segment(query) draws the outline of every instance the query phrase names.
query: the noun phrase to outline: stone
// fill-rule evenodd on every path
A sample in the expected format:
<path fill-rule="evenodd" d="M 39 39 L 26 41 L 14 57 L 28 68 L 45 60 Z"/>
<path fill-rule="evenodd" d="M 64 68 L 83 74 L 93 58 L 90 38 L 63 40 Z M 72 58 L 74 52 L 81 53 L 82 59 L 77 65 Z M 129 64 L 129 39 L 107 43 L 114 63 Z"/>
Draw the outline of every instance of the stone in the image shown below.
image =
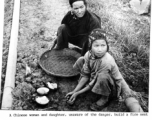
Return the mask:
<path fill-rule="evenodd" d="M 131 0 L 130 3 L 131 7 L 133 10 L 134 11 L 139 14 L 142 14 L 150 12 L 149 9 L 150 11 L 150 0 Z"/>

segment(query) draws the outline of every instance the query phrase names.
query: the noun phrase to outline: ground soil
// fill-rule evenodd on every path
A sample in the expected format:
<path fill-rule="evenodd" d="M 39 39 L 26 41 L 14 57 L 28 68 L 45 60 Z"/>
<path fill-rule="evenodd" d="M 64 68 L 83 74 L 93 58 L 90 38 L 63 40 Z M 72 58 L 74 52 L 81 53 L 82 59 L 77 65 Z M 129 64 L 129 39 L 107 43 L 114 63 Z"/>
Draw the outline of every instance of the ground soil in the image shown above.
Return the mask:
<path fill-rule="evenodd" d="M 58 77 L 50 75 L 44 72 L 38 64 L 39 56 L 51 47 L 56 35 L 57 30 L 60 24 L 63 17 L 67 12 L 70 8 L 67 0 L 21 0 L 20 21 L 19 34 L 18 47 L 17 60 L 15 88 L 13 93 L 14 95 L 14 99 L 12 109 L 15 110 L 44 110 L 48 108 L 47 110 L 70 111 L 90 111 L 89 106 L 98 99 L 98 96 L 90 92 L 79 96 L 74 105 L 68 105 L 66 102 L 65 95 L 74 89 L 78 82 L 79 76 L 72 77 L 68 78 Z M 5 25 L 4 36 L 3 55 L 2 78 L 4 83 L 6 68 L 9 42 L 12 18 L 13 1 L 5 0 Z M 32 98 L 36 93 L 36 89 L 40 87 L 46 85 L 43 83 L 49 82 L 54 82 L 58 84 L 58 89 L 55 91 L 51 91 L 48 96 L 50 100 L 49 104 L 45 106 L 40 106 L 36 104 Z M 123 112 L 128 110 L 123 102 L 116 101 L 110 102 L 108 106 L 101 111 Z M 26 63 L 31 69 L 32 73 L 28 76 L 26 76 Z M 23 87 L 27 88 L 26 91 L 23 91 Z M 110 4 L 108 1 L 104 5 Z M 23 92 L 16 93 L 18 90 Z M 114 17 L 120 17 L 119 15 Z M 71 44 L 70 47 L 74 47 Z M 33 90 L 29 91 L 29 88 Z M 29 98 L 26 99 L 27 95 Z M 112 11 L 108 13 L 111 14 Z M 125 7 L 121 6 L 122 7 L 125 9 Z M 26 92 L 30 92 L 26 94 Z M 119 21 L 114 21 L 117 22 Z M 117 23 L 112 23 L 115 24 Z"/>

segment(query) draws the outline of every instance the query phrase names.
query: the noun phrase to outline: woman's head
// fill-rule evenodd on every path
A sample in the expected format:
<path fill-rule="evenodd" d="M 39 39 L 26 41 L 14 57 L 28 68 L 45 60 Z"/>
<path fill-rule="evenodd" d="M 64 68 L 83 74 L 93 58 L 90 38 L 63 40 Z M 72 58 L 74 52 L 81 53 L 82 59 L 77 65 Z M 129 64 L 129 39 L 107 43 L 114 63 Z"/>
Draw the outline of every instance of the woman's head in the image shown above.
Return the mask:
<path fill-rule="evenodd" d="M 108 50 L 109 52 L 109 46 L 104 32 L 99 28 L 95 29 L 94 29 L 89 36 L 89 51 L 90 49 L 92 53 L 93 52 L 96 56 L 100 57 L 104 55 Z"/>
<path fill-rule="evenodd" d="M 72 8 L 73 3 L 79 1 L 83 1 L 83 2 L 86 7 L 87 3 L 86 0 L 69 0 L 69 3 Z"/>
<path fill-rule="evenodd" d="M 72 11 L 76 16 L 80 18 L 83 17 L 86 11 L 86 0 L 69 0 L 69 3 L 72 9 Z"/>

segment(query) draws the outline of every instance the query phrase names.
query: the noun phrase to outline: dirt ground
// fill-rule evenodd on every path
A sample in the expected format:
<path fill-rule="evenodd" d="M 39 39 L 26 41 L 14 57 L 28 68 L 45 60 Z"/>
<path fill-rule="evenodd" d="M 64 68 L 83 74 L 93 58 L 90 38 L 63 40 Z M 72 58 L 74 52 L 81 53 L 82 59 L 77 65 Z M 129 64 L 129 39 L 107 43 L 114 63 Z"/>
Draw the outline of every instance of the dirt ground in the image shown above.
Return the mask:
<path fill-rule="evenodd" d="M 79 76 L 68 78 L 57 77 L 46 74 L 40 67 L 38 64 L 38 61 L 41 54 L 50 48 L 56 36 L 56 32 L 60 24 L 63 17 L 67 12 L 70 8 L 67 0 L 21 0 L 20 20 L 19 35 L 18 46 L 17 61 L 15 87 L 13 92 L 14 98 L 12 109 L 15 110 L 36 110 L 69 111 L 90 111 L 89 106 L 98 99 L 98 96 L 90 92 L 79 96 L 74 105 L 69 105 L 66 103 L 65 96 L 66 94 L 74 89 L 77 84 L 77 80 L 79 79 Z M 4 84 L 8 51 L 9 42 L 12 18 L 13 0 L 5 0 L 5 23 L 4 38 L 3 53 L 2 80 L 2 84 Z M 49 81 L 57 83 L 59 88 L 55 91 L 51 91 L 48 96 L 50 100 L 49 104 L 45 106 L 40 106 L 36 104 L 32 98 L 36 95 L 36 89 L 44 85 L 44 83 Z M 116 101 L 112 101 L 107 107 L 101 111 L 121 112 L 129 111 L 128 110 L 123 102 Z M 26 64 L 28 64 L 32 70 L 32 74 L 28 76 L 25 75 L 26 71 Z M 108 2 L 103 5 L 110 4 Z M 121 6 L 126 10 L 127 8 Z M 146 21 L 150 19 L 145 18 Z M 109 11 L 111 12 L 110 15 L 114 11 Z M 114 17 L 120 17 L 119 15 Z M 114 25 L 115 23 L 120 21 L 115 21 Z M 74 47 L 71 44 L 70 47 Z M 144 92 L 143 90 L 139 92 Z M 96 13 L 99 14 L 101 13 Z"/>

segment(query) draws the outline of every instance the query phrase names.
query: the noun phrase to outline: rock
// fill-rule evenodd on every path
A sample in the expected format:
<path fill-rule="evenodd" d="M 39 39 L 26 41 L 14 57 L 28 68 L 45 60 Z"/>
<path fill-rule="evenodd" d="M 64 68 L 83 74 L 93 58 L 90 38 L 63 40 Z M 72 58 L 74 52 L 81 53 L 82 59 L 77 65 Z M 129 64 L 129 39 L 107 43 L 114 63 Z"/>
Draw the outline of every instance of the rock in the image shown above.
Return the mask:
<path fill-rule="evenodd" d="M 27 110 L 28 108 L 28 106 L 26 104 L 24 107 L 23 105 L 23 110 Z"/>
<path fill-rule="evenodd" d="M 35 83 L 31 82 L 33 83 L 33 87 L 36 88 L 40 88 L 42 86 L 38 83 Z"/>
<path fill-rule="evenodd" d="M 23 110 L 22 107 L 17 107 L 16 110 Z"/>
<path fill-rule="evenodd" d="M 6 61 L 8 57 L 7 54 L 6 56 L 2 56 L 3 61 Z"/>
<path fill-rule="evenodd" d="M 3 56 L 7 56 L 8 54 L 8 49 L 7 49 L 3 52 Z"/>
<path fill-rule="evenodd" d="M 17 86 L 20 82 L 19 81 L 15 81 L 15 83 Z"/>
<path fill-rule="evenodd" d="M 3 80 L 5 78 L 5 74 L 2 74 L 1 77 Z"/>
<path fill-rule="evenodd" d="M 29 63 L 32 68 L 36 68 L 38 65 L 36 61 L 35 61 L 31 63 Z"/>
<path fill-rule="evenodd" d="M 22 59 L 21 63 L 22 62 L 21 64 L 22 68 L 26 68 L 26 64 Z"/>
<path fill-rule="evenodd" d="M 41 87 L 44 87 L 45 86 L 43 82 L 40 82 Z"/>
<path fill-rule="evenodd" d="M 25 81 L 26 79 L 26 82 L 31 82 L 32 80 L 33 79 L 29 76 L 30 77 L 26 77 Z"/>
<path fill-rule="evenodd" d="M 26 76 L 31 74 L 31 69 L 26 63 Z"/>
<path fill-rule="evenodd" d="M 24 56 L 25 58 L 30 56 L 32 54 L 28 53 L 24 53 Z"/>
<path fill-rule="evenodd" d="M 52 90 L 56 90 L 57 89 L 57 85 L 58 84 L 54 83 L 47 82 L 47 84 L 48 88 Z"/>
<path fill-rule="evenodd" d="M 51 37 L 47 37 L 43 40 L 46 41 L 52 41 L 55 40 Z"/>
<path fill-rule="evenodd" d="M 64 111 L 70 111 L 70 109 L 68 108 L 64 108 Z"/>
<path fill-rule="evenodd" d="M 38 81 L 35 80 L 33 80 L 32 83 L 34 84 Z"/>
<path fill-rule="evenodd" d="M 48 44 L 41 44 L 41 48 L 48 48 Z"/>
<path fill-rule="evenodd" d="M 149 12 L 150 8 L 150 0 L 131 0 L 130 3 L 131 7 L 136 13 L 141 14 L 149 13 L 150 11 Z"/>
<path fill-rule="evenodd" d="M 24 80 L 24 75 L 21 74 L 19 77 L 21 82 L 25 81 Z"/>
<path fill-rule="evenodd" d="M 59 101 L 59 99 L 53 99 L 54 104 L 55 103 L 58 103 Z"/>
<path fill-rule="evenodd" d="M 22 62 L 22 58 L 20 57 L 19 57 L 16 59 L 18 60 L 16 61 L 21 63 Z"/>
<path fill-rule="evenodd" d="M 41 72 L 36 72 L 31 74 L 33 75 L 31 76 L 36 77 L 40 77 L 41 76 Z"/>
<path fill-rule="evenodd" d="M 15 78 L 16 81 L 20 81 L 20 76 L 18 75 L 16 75 Z"/>
<path fill-rule="evenodd" d="M 17 105 L 20 106 L 22 105 L 22 101 L 20 100 L 19 100 Z"/>
<path fill-rule="evenodd" d="M 23 68 L 22 67 L 22 63 L 17 63 L 17 66 L 15 66 L 19 69 Z"/>

